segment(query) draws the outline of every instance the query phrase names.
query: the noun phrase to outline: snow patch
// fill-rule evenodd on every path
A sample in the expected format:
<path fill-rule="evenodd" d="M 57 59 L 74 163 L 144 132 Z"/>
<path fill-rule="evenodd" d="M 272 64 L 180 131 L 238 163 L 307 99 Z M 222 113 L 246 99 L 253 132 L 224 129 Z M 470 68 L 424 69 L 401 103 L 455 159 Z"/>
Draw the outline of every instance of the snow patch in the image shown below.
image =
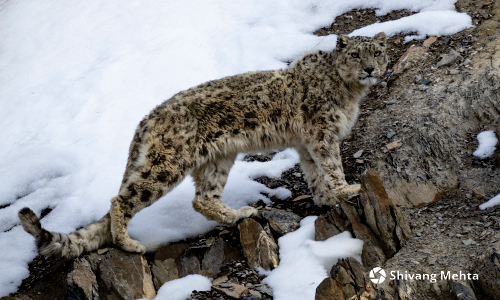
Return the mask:
<path fill-rule="evenodd" d="M 498 142 L 498 140 L 493 130 L 490 131 L 485 131 L 478 134 L 477 137 L 479 144 L 478 148 L 477 149 L 473 154 L 475 156 L 481 159 L 487 158 L 491 156 L 494 152 L 496 149 L 496 145 Z"/>
<path fill-rule="evenodd" d="M 278 300 L 291 299 L 303 300 L 310 299 L 314 299 L 317 286 L 327 277 L 333 265 L 341 258 L 353 257 L 361 262 L 361 254 L 363 243 L 361 240 L 352 238 L 349 232 L 343 232 L 324 241 L 314 241 L 315 232 L 314 223 L 317 217 L 311 216 L 303 219 L 300 223 L 300 228 L 293 232 L 287 234 L 278 239 L 280 258 L 279 266 L 271 271 L 259 272 L 268 276 L 262 282 L 268 284 L 273 290 L 274 299 Z"/>
<path fill-rule="evenodd" d="M 500 194 L 497 195 L 488 201 L 478 206 L 482 210 L 498 205 L 500 205 Z"/>
<path fill-rule="evenodd" d="M 158 291 L 155 300 L 184 300 L 190 297 L 192 291 L 210 291 L 212 283 L 210 279 L 202 275 L 194 274 L 195 275 L 190 275 L 164 283 Z"/>

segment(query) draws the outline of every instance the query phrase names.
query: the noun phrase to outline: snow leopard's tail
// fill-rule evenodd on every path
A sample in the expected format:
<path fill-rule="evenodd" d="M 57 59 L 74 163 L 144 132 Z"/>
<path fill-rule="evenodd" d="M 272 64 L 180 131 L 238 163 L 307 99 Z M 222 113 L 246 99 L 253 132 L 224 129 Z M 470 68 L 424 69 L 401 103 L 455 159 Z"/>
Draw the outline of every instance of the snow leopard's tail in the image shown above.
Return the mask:
<path fill-rule="evenodd" d="M 77 257 L 83 253 L 98 249 L 105 244 L 112 242 L 112 236 L 110 228 L 111 221 L 109 213 L 95 223 L 89 224 L 82 228 L 70 234 L 50 232 L 41 227 L 39 219 L 31 209 L 24 208 L 19 211 L 18 215 L 24 230 L 34 236 L 40 253 L 45 256 L 51 256 L 71 258 Z"/>

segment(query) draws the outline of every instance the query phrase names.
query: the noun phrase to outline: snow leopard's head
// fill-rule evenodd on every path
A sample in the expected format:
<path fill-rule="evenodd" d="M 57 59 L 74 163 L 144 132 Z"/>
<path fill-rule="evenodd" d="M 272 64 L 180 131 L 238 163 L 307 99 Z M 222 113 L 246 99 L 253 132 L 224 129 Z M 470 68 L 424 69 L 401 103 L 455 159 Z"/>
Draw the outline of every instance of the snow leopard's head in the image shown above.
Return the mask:
<path fill-rule="evenodd" d="M 348 83 L 360 82 L 363 85 L 374 85 L 377 81 L 377 77 L 381 76 L 386 70 L 388 59 L 387 61 L 386 47 L 387 37 L 384 32 L 380 32 L 372 38 L 364 37 L 350 37 L 343 35 L 338 36 L 336 51 L 337 51 L 337 69 L 341 78 Z"/>

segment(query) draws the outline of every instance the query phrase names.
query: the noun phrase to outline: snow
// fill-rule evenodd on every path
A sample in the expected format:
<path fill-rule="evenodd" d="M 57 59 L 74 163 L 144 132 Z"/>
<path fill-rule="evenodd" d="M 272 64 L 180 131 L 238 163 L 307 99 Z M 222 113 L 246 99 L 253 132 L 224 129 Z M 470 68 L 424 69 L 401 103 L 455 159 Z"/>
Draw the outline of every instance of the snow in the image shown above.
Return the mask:
<path fill-rule="evenodd" d="M 500 205 L 500 194 L 497 195 L 488 201 L 480 205 L 479 204 L 479 208 L 483 210 L 497 205 Z"/>
<path fill-rule="evenodd" d="M 153 299 L 158 300 L 184 300 L 188 298 L 191 294 L 193 290 L 200 291 L 209 291 L 211 288 L 211 283 L 210 279 L 206 277 L 201 275 L 196 274 L 194 275 L 190 275 L 174 280 L 167 282 L 161 286 L 157 293 L 157 296 Z"/>
<path fill-rule="evenodd" d="M 2 34 L 0 41 L 0 139 L 2 143 L 0 150 L 0 250 L 0 297 L 14 292 L 28 274 L 28 263 L 37 255 L 33 239 L 18 226 L 17 212 L 27 205 L 39 215 L 45 207 L 54 209 L 40 222 L 49 230 L 68 233 L 81 226 L 99 219 L 110 207 L 109 201 L 118 190 L 126 162 L 129 144 L 139 121 L 154 107 L 178 92 L 206 81 L 249 71 L 285 68 L 288 62 L 310 51 L 319 50 L 331 51 L 335 46 L 337 36 L 317 37 L 312 34 L 316 29 L 330 25 L 336 16 L 355 8 L 377 8 L 377 14 L 381 15 L 395 9 L 411 9 L 420 13 L 394 21 L 370 25 L 356 33 L 370 35 L 385 29 L 389 35 L 404 31 L 415 31 L 420 39 L 427 34 L 449 34 L 472 25 L 470 18 L 454 11 L 454 0 L 370 0 L 238 1 L 232 0 L 146 1 L 106 1 L 100 0 L 81 2 L 47 0 L 43 1 L 4 1 L 0 3 L 0 26 Z M 131 222 L 130 234 L 152 250 L 160 245 L 199 234 L 214 227 L 216 223 L 206 221 L 190 207 L 193 196 L 192 178 L 187 178 L 182 184 L 151 207 L 142 211 Z M 288 192 L 282 189 L 271 190 L 251 179 L 260 176 L 277 176 L 298 161 L 296 152 L 289 150 L 267 163 L 237 161 L 229 177 L 222 200 L 234 208 L 262 199 L 268 201 L 261 193 L 286 197 Z"/>
<path fill-rule="evenodd" d="M 361 240 L 352 238 L 349 232 L 343 232 L 324 241 L 314 241 L 315 232 L 314 223 L 317 217 L 310 216 L 303 219 L 298 230 L 289 233 L 278 239 L 280 263 L 278 267 L 271 271 L 260 272 L 268 276 L 262 282 L 267 284 L 273 289 L 274 300 L 289 299 L 314 299 L 316 288 L 328 275 L 333 265 L 341 258 L 352 257 L 361 262 L 361 254 L 363 243 Z"/>
<path fill-rule="evenodd" d="M 479 144 L 478 148 L 477 149 L 473 154 L 475 156 L 481 159 L 487 158 L 491 156 L 494 152 L 496 149 L 496 145 L 498 142 L 498 140 L 496 136 L 494 131 L 490 130 L 491 131 L 485 131 L 478 134 L 477 137 Z"/>

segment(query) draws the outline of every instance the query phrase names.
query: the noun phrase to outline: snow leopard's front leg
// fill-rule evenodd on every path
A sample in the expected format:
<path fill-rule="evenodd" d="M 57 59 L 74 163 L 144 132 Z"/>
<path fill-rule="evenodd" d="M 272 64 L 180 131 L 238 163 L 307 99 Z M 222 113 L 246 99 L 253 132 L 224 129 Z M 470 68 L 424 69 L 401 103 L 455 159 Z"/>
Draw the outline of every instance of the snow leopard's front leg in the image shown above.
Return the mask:
<path fill-rule="evenodd" d="M 332 133 L 327 133 L 318 135 L 324 138 L 313 140 L 306 148 L 310 156 L 310 160 L 315 162 L 318 172 L 321 172 L 324 176 L 325 183 L 323 185 L 332 188 L 336 198 L 351 198 L 359 194 L 360 186 L 359 184 L 350 185 L 346 182 L 341 159 L 339 145 L 340 142 L 337 136 Z M 337 203 L 337 199 L 328 200 L 327 205 L 333 205 Z"/>

